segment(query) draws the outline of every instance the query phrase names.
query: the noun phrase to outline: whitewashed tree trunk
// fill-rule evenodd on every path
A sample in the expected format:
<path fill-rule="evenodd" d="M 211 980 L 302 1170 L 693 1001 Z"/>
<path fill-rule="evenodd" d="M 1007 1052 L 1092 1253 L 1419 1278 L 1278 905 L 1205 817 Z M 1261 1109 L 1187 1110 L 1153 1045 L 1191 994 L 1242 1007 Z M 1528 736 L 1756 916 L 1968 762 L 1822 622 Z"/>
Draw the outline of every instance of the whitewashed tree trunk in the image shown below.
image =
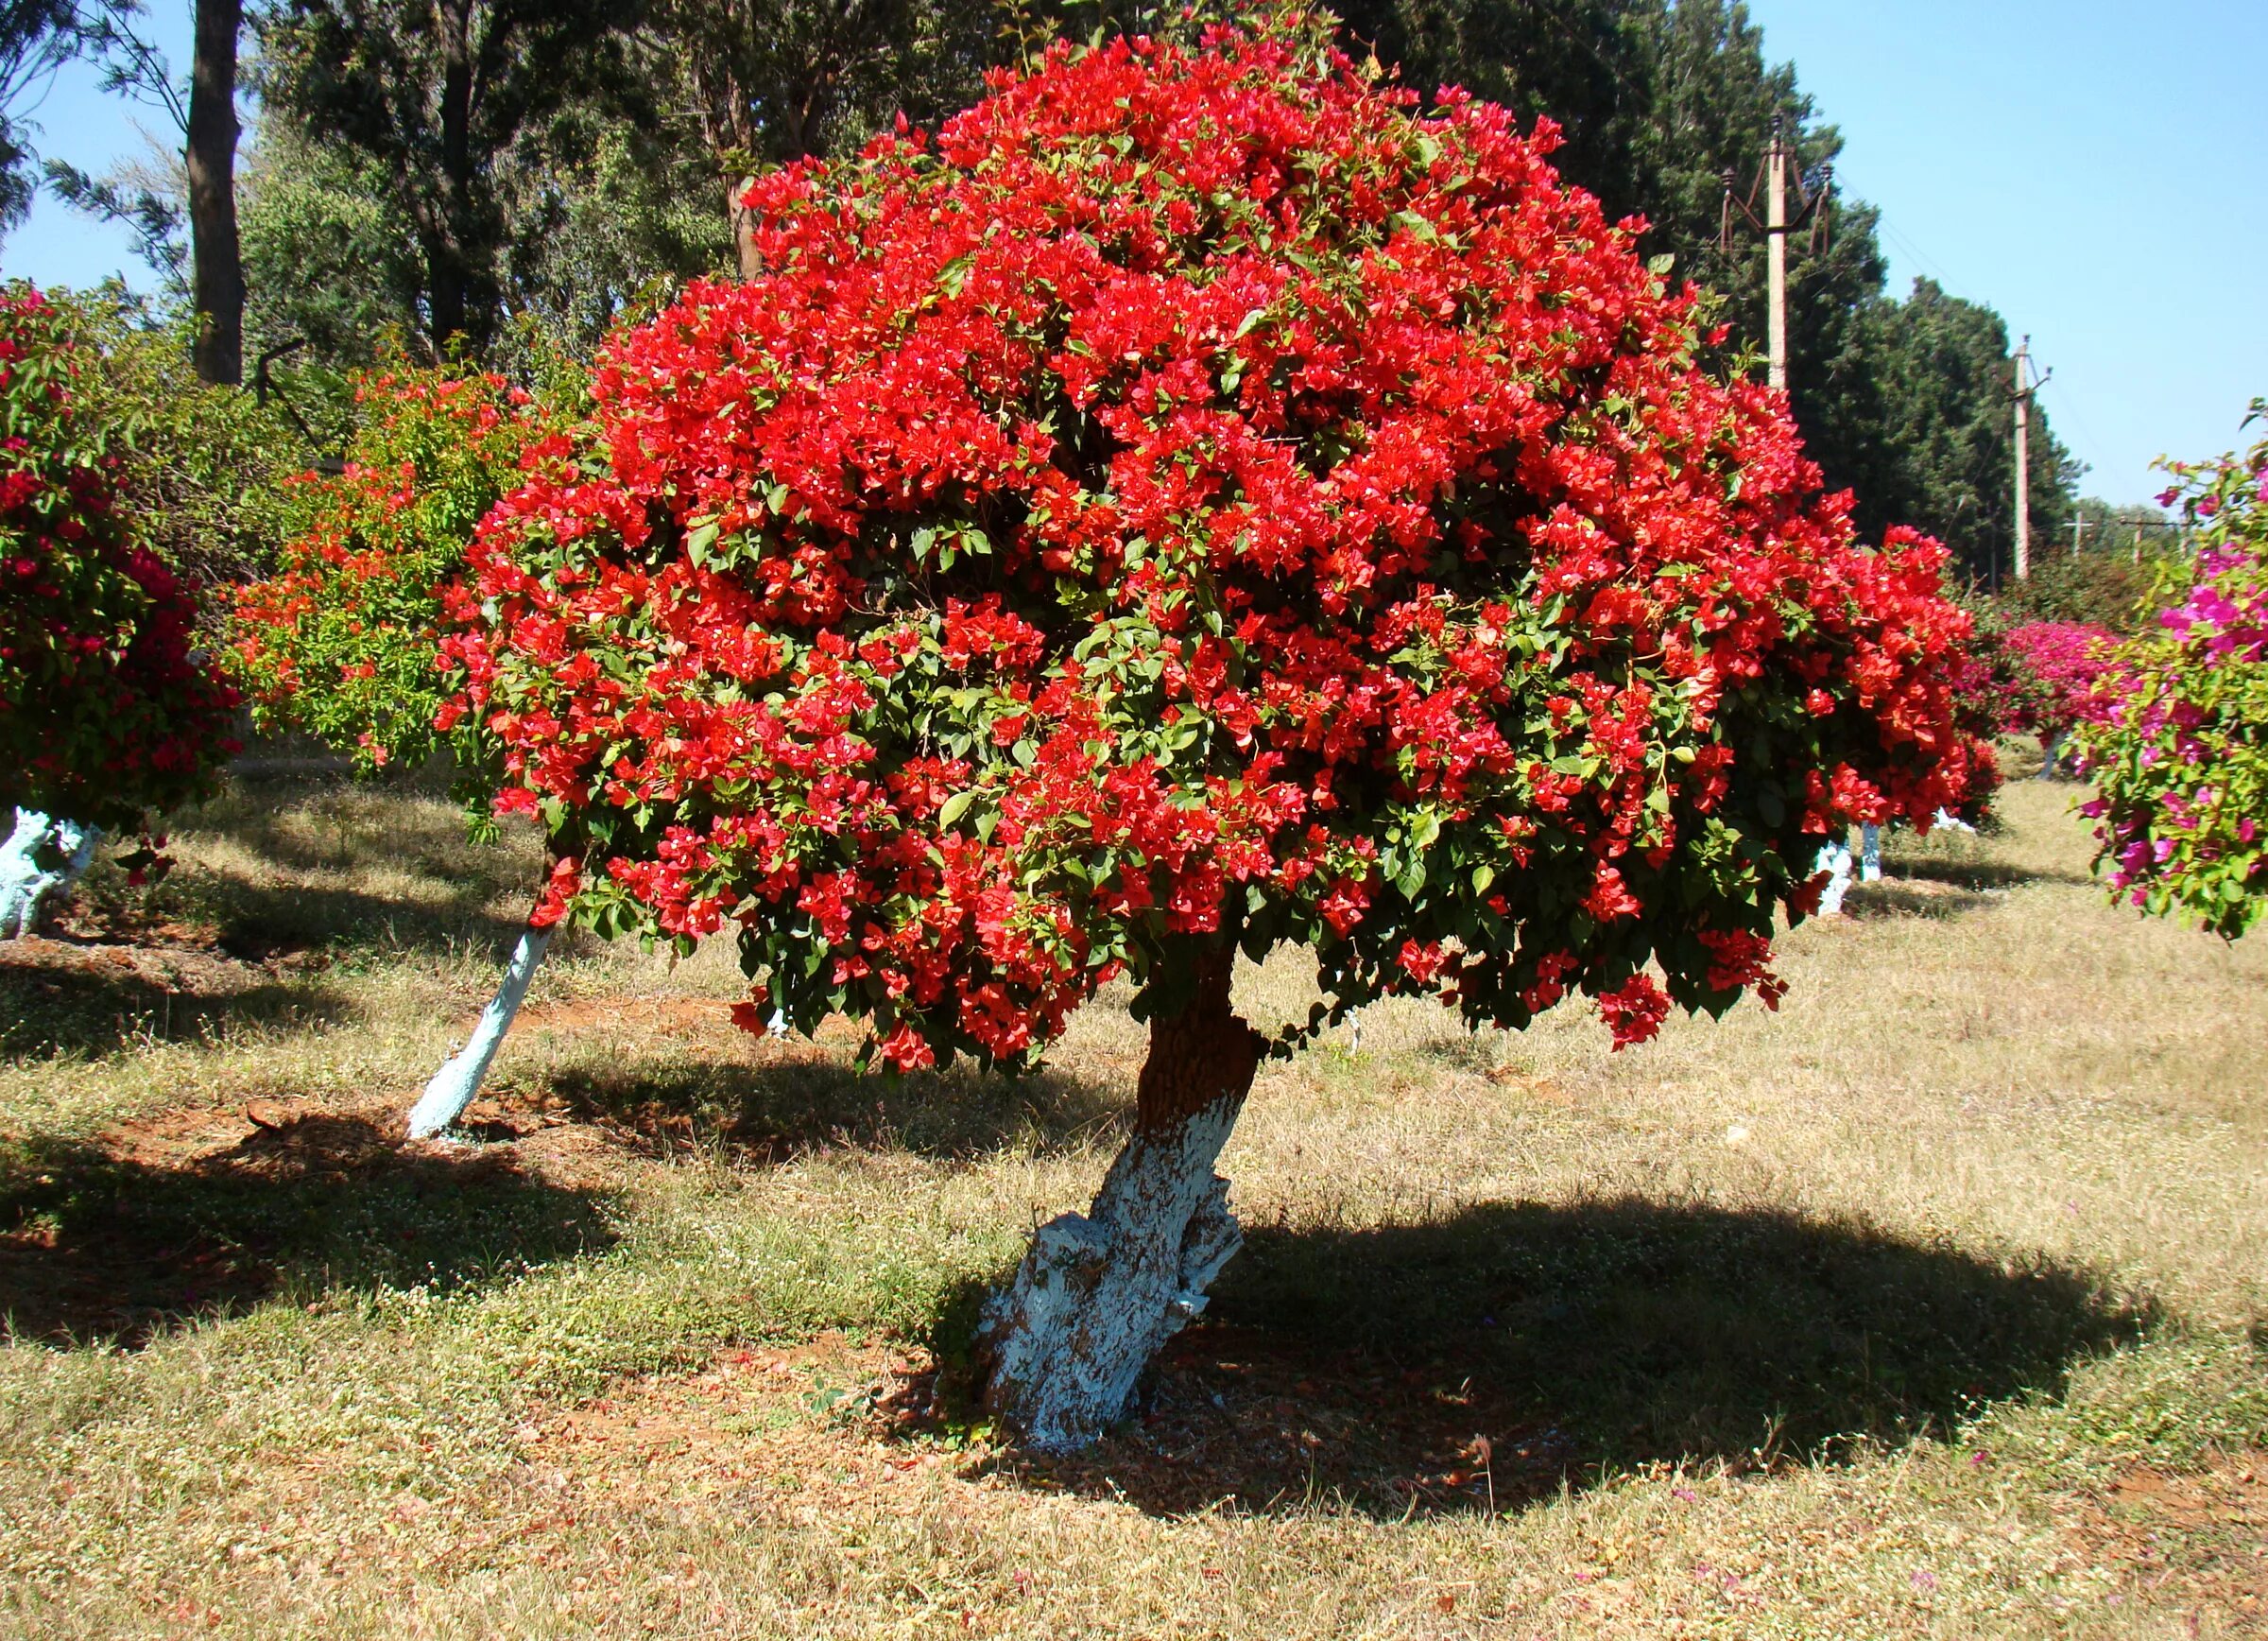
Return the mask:
<path fill-rule="evenodd" d="M 1830 880 L 1821 896 L 1818 910 L 1821 917 L 1842 916 L 1844 900 L 1853 880 L 1853 856 L 1846 835 L 1832 839 L 1819 850 L 1814 868 L 1829 871 Z"/>
<path fill-rule="evenodd" d="M 2067 732 L 2058 732 L 2042 739 L 2044 757 L 2039 778 L 2045 780 L 2055 779 Z"/>
<path fill-rule="evenodd" d="M 99 830 L 18 807 L 11 835 L 0 849 L 0 938 L 20 938 L 34 933 L 47 897 L 76 882 L 90 864 L 100 837 Z"/>
<path fill-rule="evenodd" d="M 468 1044 L 435 1075 L 408 1117 L 408 1132 L 411 1138 L 429 1138 L 454 1124 L 472 1101 L 523 1002 L 553 935 L 553 928 L 529 925 L 519 940 L 497 992 L 482 1014 Z"/>
<path fill-rule="evenodd" d="M 1228 1183 L 1213 1170 L 1256 1073 L 1263 1041 L 1232 1012 L 1228 993 L 1233 951 L 1202 959 L 1194 1001 L 1177 1016 L 1152 1020 L 1149 1054 L 1140 1080 L 1135 1131 L 1111 1166 L 1087 1215 L 1066 1214 L 1040 1228 L 1013 1279 L 986 1301 L 977 1353 L 987 1373 L 985 1403 L 1040 1451 L 1060 1453 L 1084 1448 L 1127 1414 L 1143 1375 L 1169 1339 L 1205 1308 L 1210 1283 L 1242 1245 L 1242 1234 L 1227 1203 Z"/>
<path fill-rule="evenodd" d="M 1877 823 L 1863 823 L 1859 878 L 1862 883 L 1872 883 L 1880 880 L 1882 875 L 1881 854 L 1881 828 Z"/>

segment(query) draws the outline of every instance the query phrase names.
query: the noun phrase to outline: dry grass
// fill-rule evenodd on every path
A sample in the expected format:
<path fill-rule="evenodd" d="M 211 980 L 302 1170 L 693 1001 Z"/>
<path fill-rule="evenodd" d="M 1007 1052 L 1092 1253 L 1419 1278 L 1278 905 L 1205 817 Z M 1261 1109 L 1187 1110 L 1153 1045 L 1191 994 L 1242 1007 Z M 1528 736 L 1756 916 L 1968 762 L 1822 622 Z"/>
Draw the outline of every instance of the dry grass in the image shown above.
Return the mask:
<path fill-rule="evenodd" d="M 1891 881 L 1786 942 L 1786 1006 L 1675 1027 L 1644 1050 L 1609 1056 L 1597 1023 L 1571 1013 L 1520 1036 L 1469 1036 L 1434 1010 L 1397 1005 L 1264 1078 L 1226 1161 L 1251 1242 L 1163 1373 L 1151 1415 L 1079 1464 L 1042 1465 L 928 1410 L 930 1358 L 1040 1216 L 1082 1202 L 1112 1149 L 1143 1041 L 1117 999 L 1087 1011 L 1042 1079 L 857 1080 L 847 1035 L 774 1045 L 730 1029 L 730 963 L 587 949 L 547 968 L 499 1067 L 479 1146 L 408 1146 L 392 1124 L 477 1007 L 534 873 L 529 839 L 474 852 L 438 796 L 286 786 L 218 803 L 182 835 L 183 870 L 151 901 L 99 881 L 76 934 L 0 961 L 0 1300 L 19 1336 L 0 1353 L 0 1628 L 29 1635 L 1897 1636 L 2239 1636 L 2268 1622 L 2268 956 L 2105 909 L 2062 788 L 2019 785 L 2002 835 L 1894 848 Z M 1239 982 L 1255 1016 L 1304 1013 L 1306 980 L 1288 958 Z"/>

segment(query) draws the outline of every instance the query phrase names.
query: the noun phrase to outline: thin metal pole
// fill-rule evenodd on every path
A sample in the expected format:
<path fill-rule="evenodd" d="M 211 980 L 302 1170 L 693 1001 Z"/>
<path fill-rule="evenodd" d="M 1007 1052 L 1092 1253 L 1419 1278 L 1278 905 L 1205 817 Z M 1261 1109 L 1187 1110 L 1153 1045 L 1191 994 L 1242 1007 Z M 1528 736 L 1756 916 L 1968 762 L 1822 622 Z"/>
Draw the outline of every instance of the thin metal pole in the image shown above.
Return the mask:
<path fill-rule="evenodd" d="M 1781 118 L 1774 116 L 1768 160 L 1766 235 L 1768 250 L 1768 354 L 1770 386 L 1784 391 L 1788 386 L 1787 288 L 1786 239 L 1788 230 L 1786 195 L 1787 155 Z"/>

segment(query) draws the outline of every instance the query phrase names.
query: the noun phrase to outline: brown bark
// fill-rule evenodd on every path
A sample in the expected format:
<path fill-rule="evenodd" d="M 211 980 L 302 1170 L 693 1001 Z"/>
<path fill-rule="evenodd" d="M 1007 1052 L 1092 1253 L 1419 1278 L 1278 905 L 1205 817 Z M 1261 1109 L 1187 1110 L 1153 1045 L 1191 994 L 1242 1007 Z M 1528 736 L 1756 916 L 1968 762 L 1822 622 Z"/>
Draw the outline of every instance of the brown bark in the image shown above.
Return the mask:
<path fill-rule="evenodd" d="M 208 383 L 236 385 L 242 382 L 242 328 L 245 295 L 233 183 L 234 158 L 240 130 L 234 102 L 243 0 L 197 0 L 185 152 L 192 239 L 192 302 L 198 323 L 193 356 L 198 378 Z"/>
<path fill-rule="evenodd" d="M 1149 1049 L 1137 1085 L 1137 1131 L 1156 1133 L 1174 1129 L 1228 1096 L 1240 1103 L 1252 1086 L 1265 1041 L 1234 1013 L 1229 993 L 1235 954 L 1233 948 L 1205 954 L 1196 959 L 1195 994 L 1180 1013 L 1152 1019 Z"/>
<path fill-rule="evenodd" d="M 742 281 L 754 280 L 763 269 L 755 237 L 755 213 L 742 203 L 743 196 L 755 178 L 748 175 L 737 175 L 727 171 L 727 209 L 734 244 L 738 272 Z"/>
<path fill-rule="evenodd" d="M 421 233 L 427 268 L 428 325 L 437 354 L 446 350 L 452 339 L 466 334 L 472 321 L 471 273 L 462 233 L 470 213 L 472 180 L 471 135 L 474 81 L 472 39 L 472 16 L 469 0 L 438 8 L 443 61 L 438 111 L 441 132 L 442 203 Z"/>

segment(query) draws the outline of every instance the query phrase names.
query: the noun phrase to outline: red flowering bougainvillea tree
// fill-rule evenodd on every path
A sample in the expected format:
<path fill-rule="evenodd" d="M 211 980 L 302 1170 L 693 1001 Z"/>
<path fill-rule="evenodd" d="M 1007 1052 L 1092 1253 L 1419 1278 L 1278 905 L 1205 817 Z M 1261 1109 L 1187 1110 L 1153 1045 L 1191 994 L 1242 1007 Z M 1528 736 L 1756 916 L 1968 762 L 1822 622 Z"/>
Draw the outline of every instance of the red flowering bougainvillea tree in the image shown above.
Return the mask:
<path fill-rule="evenodd" d="M 263 729 L 301 728 L 351 753 L 363 772 L 422 764 L 441 743 L 436 721 L 448 692 L 440 663 L 444 590 L 460 579 L 477 523 L 520 480 L 523 457 L 550 423 L 548 412 L 495 374 L 405 367 L 372 374 L 356 385 L 361 419 L 337 475 L 306 475 L 292 486 L 294 520 L 272 577 L 237 590 L 232 624 L 232 659 Z M 449 1127 L 472 1100 L 543 956 L 558 911 L 540 907 L 507 964 L 504 980 L 465 1047 L 440 1069 L 411 1114 L 410 1131 L 421 1137 Z M 466 798 L 486 808 L 478 758 L 459 758 L 457 773 Z"/>
<path fill-rule="evenodd" d="M 45 893 L 84 864 L 100 831 L 146 829 L 153 816 L 203 794 L 215 759 L 235 749 L 228 734 L 236 698 L 195 650 L 195 602 L 174 576 L 139 540 L 119 500 L 110 428 L 90 424 L 74 407 L 74 378 L 90 366 L 62 315 L 36 290 L 19 284 L 0 293 L 0 812 L 13 813 L 13 832 L 0 852 L 0 930 L 27 933 Z M 137 872 L 156 857 L 146 848 L 126 858 Z"/>
<path fill-rule="evenodd" d="M 593 428 L 540 452 L 537 475 L 488 517 L 455 606 L 461 691 L 443 715 L 477 727 L 507 806 L 539 813 L 560 849 L 559 904 L 601 930 L 650 929 L 688 941 L 731 928 L 755 988 L 744 1018 L 864 1016 L 882 1062 L 908 1069 L 957 1055 L 1025 1068 L 1103 982 L 1128 975 L 1152 1034 L 1131 1136 L 1088 1215 L 1057 1219 L 986 1312 L 990 1404 L 1045 1448 L 1079 1444 L 1123 1412 L 1139 1373 L 1239 1242 L 1213 1165 L 1263 1057 L 1274 1048 L 1233 1011 L 1231 962 L 1290 941 L 1314 950 L 1327 1015 L 1388 993 L 1434 996 L 1472 1021 L 1517 1027 L 1572 993 L 1593 996 L 1619 1044 L 1643 1041 L 1672 1006 L 1720 1012 L 1752 986 L 1770 1002 L 1774 910 L 1804 906 L 1821 839 L 1836 827 L 1957 803 L 1977 751 L 1953 728 L 1945 676 L 1967 622 L 1939 594 L 1940 549 L 1907 533 L 1865 549 L 1803 458 L 1778 395 L 1697 371 L 1692 297 L 1669 293 L 1590 198 L 1565 186 L 1503 110 L 1449 94 L 1436 114 L 1280 21 L 1187 51 L 1143 41 L 1054 53 L 936 133 L 886 135 L 852 164 L 795 165 L 751 188 L 763 272 L 745 284 L 701 285 L 601 358 Z"/>

